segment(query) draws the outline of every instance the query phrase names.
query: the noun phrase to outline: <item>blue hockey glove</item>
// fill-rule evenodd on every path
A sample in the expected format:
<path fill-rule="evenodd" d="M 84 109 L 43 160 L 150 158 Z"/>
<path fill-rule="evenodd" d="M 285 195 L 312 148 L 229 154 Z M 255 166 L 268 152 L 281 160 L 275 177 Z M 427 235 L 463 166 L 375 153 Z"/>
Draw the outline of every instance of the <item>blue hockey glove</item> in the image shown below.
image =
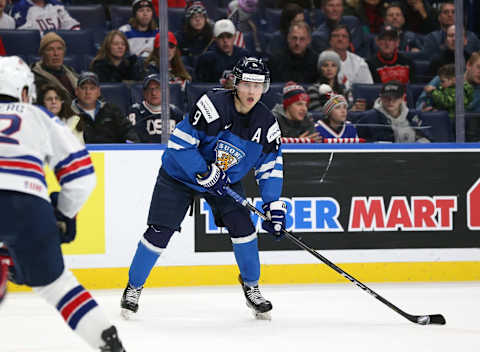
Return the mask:
<path fill-rule="evenodd" d="M 198 184 L 207 189 L 211 193 L 218 196 L 224 196 L 226 193 L 225 188 L 230 184 L 230 180 L 223 170 L 219 168 L 216 164 L 210 164 L 208 172 L 205 176 L 197 175 L 197 180 Z"/>
<path fill-rule="evenodd" d="M 58 198 L 59 192 L 51 192 L 50 196 L 52 204 L 55 210 L 54 209 L 55 216 L 57 220 L 57 226 L 59 230 L 60 234 L 61 243 L 68 243 L 72 242 L 75 238 L 76 234 L 76 217 L 72 218 L 69 218 L 64 215 L 57 209 L 58 202 Z"/>
<path fill-rule="evenodd" d="M 262 221 L 262 228 L 270 233 L 274 234 L 279 239 L 282 235 L 281 230 L 285 228 L 285 222 L 286 206 L 285 202 L 279 200 L 264 204 L 262 207 L 267 218 L 271 220 L 267 221 Z"/>

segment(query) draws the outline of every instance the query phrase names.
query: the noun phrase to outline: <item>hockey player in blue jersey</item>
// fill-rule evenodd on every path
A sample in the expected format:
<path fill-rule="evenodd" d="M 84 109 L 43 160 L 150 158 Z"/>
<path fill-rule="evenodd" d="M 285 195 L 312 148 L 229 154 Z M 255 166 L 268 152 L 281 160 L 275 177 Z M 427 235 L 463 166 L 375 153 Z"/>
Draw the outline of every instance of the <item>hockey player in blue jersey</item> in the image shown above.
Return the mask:
<path fill-rule="evenodd" d="M 283 164 L 281 148 L 281 133 L 275 118 L 267 107 L 259 101 L 262 94 L 268 90 L 270 80 L 268 71 L 262 60 L 251 57 L 244 57 L 235 66 L 232 72 L 234 76 L 234 90 L 210 91 L 200 97 L 187 117 L 177 125 L 168 143 L 154 189 L 148 217 L 148 228 L 141 238 L 129 270 L 129 281 L 121 299 L 122 315 L 126 318 L 137 312 L 139 298 L 144 284 L 158 258 L 165 249 L 174 232 L 178 231 L 195 194 L 200 193 L 210 205 L 218 225 L 226 227 L 231 238 L 235 258 L 240 271 L 239 280 L 242 286 L 248 306 L 252 309 L 256 317 L 267 320 L 273 304 L 263 297 L 258 287 L 260 265 L 256 230 L 250 218 L 249 212 L 228 196 L 225 190 L 227 186 L 244 196 L 241 179 L 253 168 L 264 204 L 263 208 L 270 220 L 262 223 L 264 230 L 279 236 L 281 227 L 285 224 L 285 203 L 279 200 L 283 181 Z"/>

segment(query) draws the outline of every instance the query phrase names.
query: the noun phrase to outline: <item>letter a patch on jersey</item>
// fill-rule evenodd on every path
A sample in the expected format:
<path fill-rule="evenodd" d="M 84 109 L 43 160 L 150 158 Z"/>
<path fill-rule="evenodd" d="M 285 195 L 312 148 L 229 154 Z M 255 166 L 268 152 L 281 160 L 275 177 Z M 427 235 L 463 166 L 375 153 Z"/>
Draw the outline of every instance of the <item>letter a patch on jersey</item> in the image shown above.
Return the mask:
<path fill-rule="evenodd" d="M 220 139 L 217 143 L 215 150 L 216 150 L 216 163 L 218 167 L 225 171 L 231 167 L 239 163 L 241 159 L 245 157 L 245 153 L 241 149 L 226 142 L 221 140 Z"/>

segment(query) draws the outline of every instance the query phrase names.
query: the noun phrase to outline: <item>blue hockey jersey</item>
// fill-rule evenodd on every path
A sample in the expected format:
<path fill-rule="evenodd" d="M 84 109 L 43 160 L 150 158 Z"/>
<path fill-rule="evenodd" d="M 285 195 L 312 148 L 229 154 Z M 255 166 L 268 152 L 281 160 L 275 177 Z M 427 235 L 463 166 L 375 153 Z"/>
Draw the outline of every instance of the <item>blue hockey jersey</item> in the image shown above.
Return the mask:
<path fill-rule="evenodd" d="M 345 121 L 340 131 L 336 131 L 330 127 L 327 123 L 320 119 L 315 126 L 317 132 L 324 138 L 354 138 L 358 137 L 357 132 L 355 126 L 348 121 Z"/>
<path fill-rule="evenodd" d="M 214 162 L 225 171 L 232 183 L 239 182 L 253 167 L 263 201 L 268 202 L 278 200 L 281 194 L 283 181 L 283 163 L 281 147 L 281 134 L 279 126 L 271 111 L 261 102 L 257 103 L 247 114 L 241 114 L 235 110 L 233 92 L 229 90 L 212 90 L 203 95 L 193 107 L 188 117 L 178 124 L 170 138 L 167 148 L 162 159 L 162 168 L 172 177 L 183 182 L 193 189 L 202 192 L 207 191 L 196 182 L 196 175 L 207 171 L 207 166 Z"/>

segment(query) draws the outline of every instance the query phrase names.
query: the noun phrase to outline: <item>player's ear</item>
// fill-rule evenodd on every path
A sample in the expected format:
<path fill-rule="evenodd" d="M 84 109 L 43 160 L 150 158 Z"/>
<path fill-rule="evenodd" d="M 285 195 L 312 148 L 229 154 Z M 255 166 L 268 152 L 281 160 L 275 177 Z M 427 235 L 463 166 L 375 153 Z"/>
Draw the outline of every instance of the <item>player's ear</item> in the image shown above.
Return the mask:
<path fill-rule="evenodd" d="M 29 103 L 28 88 L 29 87 L 24 87 L 22 91 L 22 96 L 21 94 L 22 99 L 22 102 L 27 103 Z"/>

